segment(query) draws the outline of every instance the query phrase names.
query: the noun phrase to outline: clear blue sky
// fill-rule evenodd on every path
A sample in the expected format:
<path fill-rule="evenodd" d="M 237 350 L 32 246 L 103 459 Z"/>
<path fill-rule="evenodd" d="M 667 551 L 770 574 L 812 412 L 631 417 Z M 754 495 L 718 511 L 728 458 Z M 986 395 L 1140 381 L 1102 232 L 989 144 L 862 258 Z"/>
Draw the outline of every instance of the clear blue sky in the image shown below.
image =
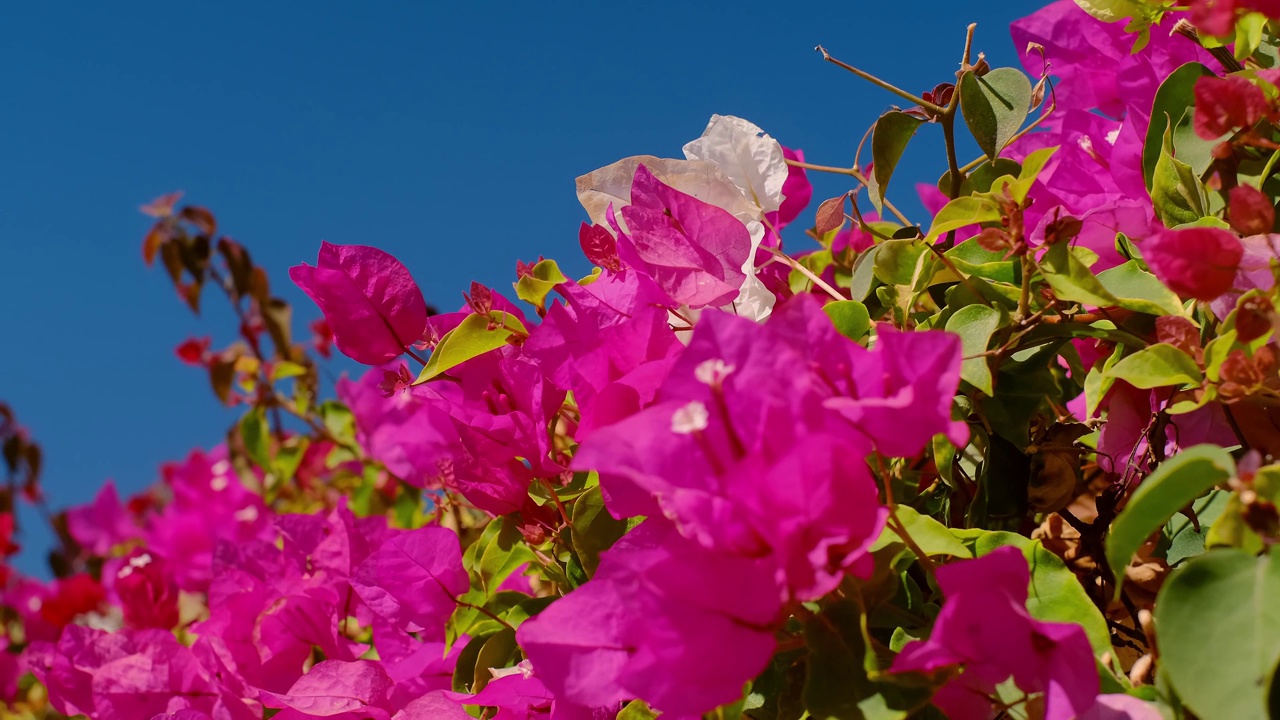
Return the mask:
<path fill-rule="evenodd" d="M 286 278 L 289 265 L 314 260 L 320 241 L 380 246 L 405 262 L 432 303 L 452 308 L 471 279 L 508 289 L 516 260 L 545 255 L 582 271 L 576 236 L 582 213 L 572 189 L 575 176 L 634 153 L 676 157 L 714 113 L 745 116 L 816 163 L 847 164 L 864 129 L 896 99 L 825 62 L 812 49 L 821 42 L 835 55 L 918 93 L 953 78 L 968 21 L 979 22 L 976 46 L 997 66 L 1015 63 L 1007 24 L 1043 4 L 1032 0 L 887 2 L 690 2 L 590 3 L 552 1 L 543 3 L 337 2 L 281 3 L 26 3 L 7 8 L 0 33 L 0 399 L 9 401 L 46 450 L 45 486 L 56 508 L 85 501 L 110 477 L 128 494 L 156 480 L 159 462 L 217 443 L 234 416 L 219 407 L 199 370 L 180 365 L 172 349 L 189 335 L 228 340 L 229 313 L 217 302 L 198 320 L 177 300 L 161 270 L 144 268 L 138 248 L 148 223 L 136 207 L 162 193 L 181 188 L 189 201 L 213 208 L 224 231 L 247 245 L 305 324 L 318 313 Z M 922 215 L 906 180 L 935 180 L 942 169 L 938 128 L 926 127 L 909 152 L 893 195 L 916 216 Z M 49 541 L 29 513 L 20 568 L 37 572 Z M 847 189 L 837 178 L 819 178 L 814 202 Z"/>

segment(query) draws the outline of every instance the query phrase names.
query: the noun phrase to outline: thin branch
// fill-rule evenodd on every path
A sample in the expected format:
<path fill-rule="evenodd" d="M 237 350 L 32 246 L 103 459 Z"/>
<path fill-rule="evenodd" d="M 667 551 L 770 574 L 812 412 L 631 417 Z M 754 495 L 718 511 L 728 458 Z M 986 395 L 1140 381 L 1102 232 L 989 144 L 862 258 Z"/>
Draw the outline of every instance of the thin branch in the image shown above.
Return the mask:
<path fill-rule="evenodd" d="M 825 60 L 845 69 L 865 80 L 899 96 L 906 100 L 922 107 L 931 113 L 938 114 L 942 113 L 944 109 L 933 103 L 899 88 L 877 77 L 832 57 L 824 47 L 820 45 L 814 49 L 822 54 Z"/>
<path fill-rule="evenodd" d="M 766 249 L 795 270 L 799 272 L 837 301 L 843 301 L 849 299 L 842 295 L 801 263 L 778 249 L 773 247 L 767 247 Z"/>

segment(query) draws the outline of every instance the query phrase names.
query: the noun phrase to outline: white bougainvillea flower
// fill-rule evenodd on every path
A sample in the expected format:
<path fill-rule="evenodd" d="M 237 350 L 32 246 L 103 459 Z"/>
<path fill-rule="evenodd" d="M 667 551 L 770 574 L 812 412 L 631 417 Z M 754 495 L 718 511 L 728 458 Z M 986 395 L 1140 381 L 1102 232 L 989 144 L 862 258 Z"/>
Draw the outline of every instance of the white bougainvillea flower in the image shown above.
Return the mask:
<path fill-rule="evenodd" d="M 577 196 L 593 223 L 608 227 L 607 210 L 611 203 L 616 213 L 631 203 L 631 187 L 637 166 L 642 164 L 661 182 L 697 199 L 725 210 L 751 228 L 750 222 L 758 223 L 762 218 L 759 208 L 745 197 L 735 183 L 713 164 L 705 162 L 663 158 L 641 155 L 624 158 L 576 179 Z"/>
<path fill-rule="evenodd" d="M 701 137 L 685 145 L 683 149 L 686 158 L 708 162 L 714 165 L 734 183 L 742 193 L 765 213 L 779 210 L 783 200 L 783 188 L 788 172 L 782 147 L 778 142 L 750 121 L 734 116 L 713 115 Z"/>

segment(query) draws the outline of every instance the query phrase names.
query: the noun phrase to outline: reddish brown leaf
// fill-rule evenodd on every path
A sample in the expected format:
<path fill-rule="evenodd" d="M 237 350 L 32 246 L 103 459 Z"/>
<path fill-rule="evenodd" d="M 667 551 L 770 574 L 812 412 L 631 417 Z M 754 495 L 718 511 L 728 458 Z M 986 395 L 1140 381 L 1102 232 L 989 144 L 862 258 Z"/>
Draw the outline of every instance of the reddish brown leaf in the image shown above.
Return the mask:
<path fill-rule="evenodd" d="M 1012 239 L 1010 235 L 1001 228 L 992 227 L 983 229 L 975 238 L 976 242 L 982 247 L 992 252 L 1004 252 L 1008 250 L 1012 247 Z"/>
<path fill-rule="evenodd" d="M 1241 299 L 1237 307 L 1235 324 L 1238 340 L 1243 343 L 1248 343 L 1271 330 L 1274 307 L 1269 299 L 1260 295 L 1254 295 Z"/>
<path fill-rule="evenodd" d="M 1155 320 L 1157 338 L 1158 342 L 1172 345 L 1198 360 L 1203 358 L 1199 329 L 1187 318 L 1176 316 L 1159 316 Z"/>
<path fill-rule="evenodd" d="M 234 380 L 237 356 L 228 352 L 224 352 L 214 358 L 209 367 L 210 381 L 216 396 L 224 404 L 230 404 L 231 387 Z"/>
<path fill-rule="evenodd" d="M 838 229 L 845 223 L 844 203 L 849 194 L 846 194 L 829 199 L 821 203 L 816 212 L 815 221 L 815 232 L 820 236 Z"/>
<path fill-rule="evenodd" d="M 196 226 L 203 234 L 211 236 L 216 233 L 217 227 L 217 222 L 213 215 L 208 209 L 197 206 L 186 206 L 181 211 L 181 215 L 182 219 Z"/>
<path fill-rule="evenodd" d="M 168 228 L 167 223 L 162 220 L 155 223 L 144 238 L 143 249 L 143 256 L 145 264 L 149 267 L 153 265 L 155 258 L 161 247 L 168 238 Z"/>
<path fill-rule="evenodd" d="M 247 251 L 238 243 L 225 237 L 218 239 L 217 252 L 222 255 L 230 272 L 233 286 L 237 295 L 242 297 L 249 294 L 251 286 L 254 266 Z"/>

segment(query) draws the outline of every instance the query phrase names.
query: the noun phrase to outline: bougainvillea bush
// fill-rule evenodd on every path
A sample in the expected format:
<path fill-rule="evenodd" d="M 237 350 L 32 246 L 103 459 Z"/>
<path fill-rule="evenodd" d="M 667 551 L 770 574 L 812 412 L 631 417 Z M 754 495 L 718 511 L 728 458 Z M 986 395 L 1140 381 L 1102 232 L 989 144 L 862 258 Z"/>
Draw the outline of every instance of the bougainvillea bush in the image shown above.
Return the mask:
<path fill-rule="evenodd" d="M 324 315 L 300 336 L 266 274 L 205 209 L 165 196 L 143 209 L 156 219 L 143 244 L 193 310 L 224 295 L 239 317 L 238 340 L 222 350 L 192 338 L 177 356 L 206 372 L 216 396 L 244 413 L 222 443 L 164 466 L 160 483 L 128 499 L 107 483 L 92 501 L 50 517 L 60 539 L 47 583 L 4 569 L 0 686 L 10 719 L 83 716 L 97 720 L 349 720 L 807 718 L 1259 718 L 1280 716 L 1280 361 L 1276 357 L 1280 124 L 1280 3 L 1269 0 L 1062 0 L 1012 25 L 1023 68 L 989 68 L 969 28 L 955 80 L 916 96 L 820 50 L 823 59 L 878 86 L 898 104 L 850 144 L 851 166 L 814 165 L 746 119 L 716 115 L 679 158 L 629 157 L 576 179 L 586 220 L 577 231 L 591 274 L 569 278 L 551 258 L 518 262 L 511 290 L 471 284 L 456 312 L 437 312 L 398 260 L 373 247 L 325 245 L 288 275 Z M 0 426 L 9 480 L 0 517 L 5 556 L 16 553 L 13 503 L 43 504 L 39 447 L 4 406 Z M 946 149 L 937 180 L 910 188 L 893 170 L 916 133 L 941 133 Z M 318 364 L 336 350 L 371 368 L 326 390 Z M 810 172 L 838 173 L 851 189 L 810 210 Z M 892 201 L 916 191 L 933 218 L 916 225 Z M 961 165 L 956 137 L 970 134 L 983 155 Z"/>

